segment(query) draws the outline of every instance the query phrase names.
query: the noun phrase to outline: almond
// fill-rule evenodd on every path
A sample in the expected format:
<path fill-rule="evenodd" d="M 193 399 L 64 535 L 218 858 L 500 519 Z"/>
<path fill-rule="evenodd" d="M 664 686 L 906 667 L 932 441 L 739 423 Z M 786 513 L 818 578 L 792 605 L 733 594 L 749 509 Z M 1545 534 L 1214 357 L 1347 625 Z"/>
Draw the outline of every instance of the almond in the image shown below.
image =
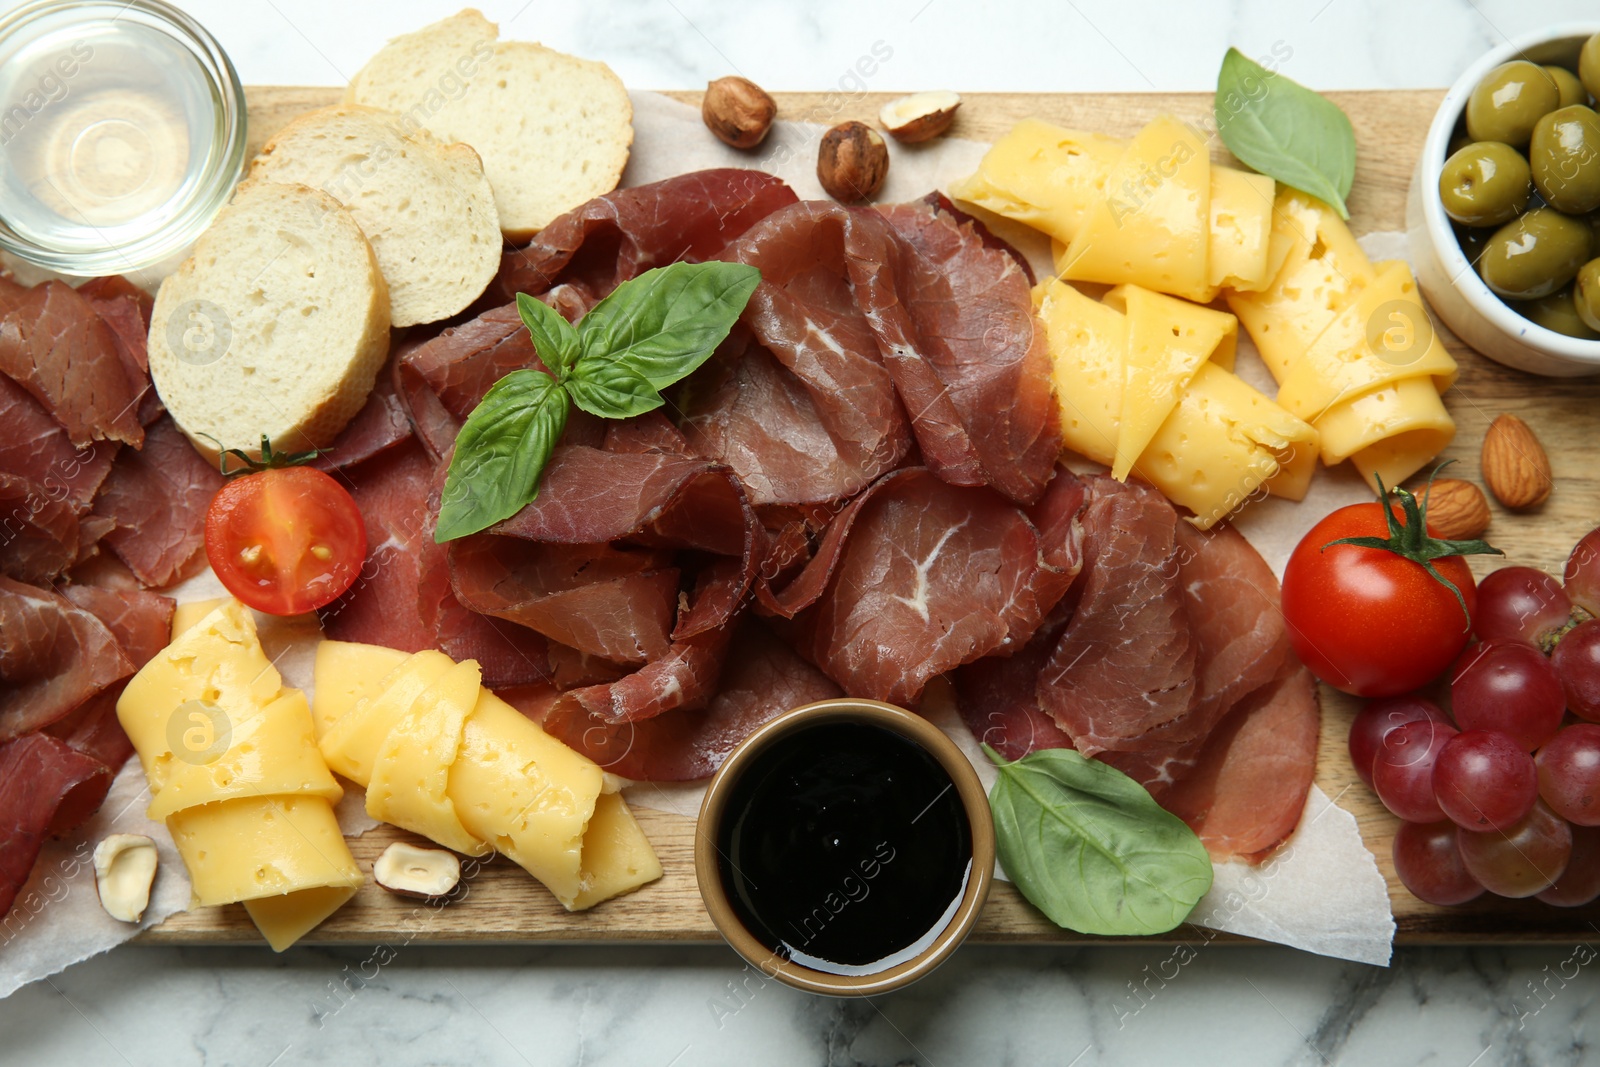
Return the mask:
<path fill-rule="evenodd" d="M 1481 456 L 1481 465 L 1485 483 L 1501 504 L 1510 509 L 1528 508 L 1543 502 L 1549 495 L 1553 486 L 1551 467 L 1545 451 L 1528 425 L 1515 415 L 1503 414 L 1493 421 L 1484 438 Z"/>
<path fill-rule="evenodd" d="M 1489 507 L 1482 491 L 1470 482 L 1457 479 L 1438 479 L 1419 496 L 1426 506 L 1426 521 L 1437 537 L 1449 540 L 1467 540 L 1479 538 L 1488 526 L 1491 518 Z"/>

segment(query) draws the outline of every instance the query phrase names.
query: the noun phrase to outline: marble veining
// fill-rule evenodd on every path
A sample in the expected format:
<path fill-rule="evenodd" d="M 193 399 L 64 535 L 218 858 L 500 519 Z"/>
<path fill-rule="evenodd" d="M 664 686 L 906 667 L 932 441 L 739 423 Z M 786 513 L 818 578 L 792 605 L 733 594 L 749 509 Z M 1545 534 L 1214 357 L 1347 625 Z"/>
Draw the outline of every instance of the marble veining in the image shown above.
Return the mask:
<path fill-rule="evenodd" d="M 1558 1065 L 1594 1063 L 1600 959 L 1589 943 L 1471 949 L 1398 948 L 1388 970 L 1271 948 L 1196 945 L 1084 948 L 968 946 L 927 981 L 896 994 L 854 1003 L 813 998 L 765 980 L 722 947 L 443 947 L 296 949 L 277 957 L 265 949 L 121 947 L 0 1000 L 0 1064 L 250 1065 L 640 1064 L 1089 1065 L 1163 1063 Z M 893 51 L 866 89 L 954 88 L 971 91 L 1207 90 L 1227 44 L 1256 56 L 1287 47 L 1284 72 L 1321 88 L 1443 87 L 1488 46 L 1551 22 L 1597 16 L 1582 0 L 1254 0 L 1044 4 L 1019 0 L 818 0 L 805 4 L 659 0 L 584 4 L 476 0 L 504 34 L 607 60 L 631 87 L 683 89 L 736 70 L 775 90 L 832 89 L 851 77 L 855 60 L 880 41 Z M 221 39 L 248 84 L 338 84 L 385 40 L 451 13 L 468 0 L 387 0 L 381 5 L 302 0 L 178 0 Z"/>

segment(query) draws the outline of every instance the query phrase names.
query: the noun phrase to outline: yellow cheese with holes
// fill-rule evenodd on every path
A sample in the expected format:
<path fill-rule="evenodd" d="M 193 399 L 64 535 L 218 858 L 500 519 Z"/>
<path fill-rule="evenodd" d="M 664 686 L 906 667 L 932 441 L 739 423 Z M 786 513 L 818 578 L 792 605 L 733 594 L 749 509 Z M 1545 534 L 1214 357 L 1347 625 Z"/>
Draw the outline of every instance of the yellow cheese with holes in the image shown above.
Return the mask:
<path fill-rule="evenodd" d="M 660 877 L 660 865 L 619 795 L 609 802 L 622 783 L 483 687 L 475 663 L 453 664 L 449 657 L 430 651 L 404 657 L 375 687 L 369 680 L 376 668 L 393 660 L 349 644 L 317 654 L 316 689 L 321 693 L 327 680 L 329 701 L 324 709 L 329 725 L 320 743 L 332 767 L 368 788 L 368 812 L 466 853 L 498 850 L 545 884 L 565 907 L 576 911 Z"/>
<path fill-rule="evenodd" d="M 584 835 L 579 891 L 569 907 L 573 910 L 583 910 L 619 894 L 630 891 L 659 878 L 663 872 L 658 858 L 621 795 L 617 793 L 604 793 L 597 798 L 595 809 Z"/>
<path fill-rule="evenodd" d="M 1206 139 L 1195 129 L 1170 116 L 1159 116 L 1139 132 L 1106 178 L 1105 195 L 1092 204 L 1057 265 L 1062 278 L 1111 284 L 1130 283 L 1204 302 L 1214 298 L 1207 267 L 1210 226 L 1210 163 Z"/>
<path fill-rule="evenodd" d="M 150 818 L 164 818 L 189 872 L 197 905 L 261 901 L 249 910 L 272 948 L 282 951 L 352 897 L 363 881 L 337 824 L 332 805 L 343 794 L 316 747 L 311 714 L 303 692 L 286 686 L 260 646 L 252 614 L 236 600 L 226 599 L 206 611 L 194 606 L 176 623 L 174 640 L 131 679 L 117 703 L 118 718 L 138 751 L 152 791 Z"/>
<path fill-rule="evenodd" d="M 1071 241 L 1091 206 L 1104 199 L 1106 179 L 1127 148 L 1127 141 L 1098 134 L 1068 129 L 1029 119 L 1018 123 L 986 152 L 975 173 L 948 186 L 950 196 L 1036 228 L 1064 243 Z"/>
<path fill-rule="evenodd" d="M 1270 284 L 1256 292 L 1230 290 L 1225 293 L 1227 303 L 1255 344 L 1270 372 L 1280 383 L 1297 360 L 1346 307 L 1355 302 L 1377 273 L 1347 226 L 1332 208 L 1305 194 L 1285 187 L 1278 193 L 1273 219 L 1268 267 L 1274 271 Z"/>
<path fill-rule="evenodd" d="M 407 653 L 381 646 L 323 639 L 318 645 L 315 656 L 314 675 L 316 683 L 311 704 L 313 723 L 319 740 L 329 727 L 362 700 L 377 696 L 381 691 L 386 677 L 409 658 Z"/>
<path fill-rule="evenodd" d="M 465 721 L 477 704 L 482 685 L 478 662 L 468 659 L 450 668 L 415 700 L 405 715 L 386 733 L 374 757 L 366 794 L 366 812 L 375 818 L 422 835 L 450 849 L 470 855 L 484 855 L 491 848 L 463 827 L 448 791 L 449 779 L 461 742 Z"/>
<path fill-rule="evenodd" d="M 1424 377 L 1432 379 L 1437 394 L 1448 388 L 1455 380 L 1458 367 L 1431 326 L 1408 266 L 1401 262 L 1384 263 L 1377 275 L 1288 368 L 1280 380 L 1279 403 L 1302 418 L 1315 422 L 1340 403 L 1403 378 Z"/>
<path fill-rule="evenodd" d="M 333 887 L 353 891 L 361 885 L 362 875 L 349 852 L 330 805 L 319 797 L 240 797 L 181 811 L 168 817 L 167 824 L 189 874 L 195 903 L 208 906 L 292 894 L 305 889 Z"/>
<path fill-rule="evenodd" d="M 1085 457 L 1110 466 L 1115 454 L 1121 412 L 1127 332 L 1126 319 L 1119 311 L 1092 299 L 1073 286 L 1056 278 L 1037 285 L 1038 314 L 1045 327 L 1056 397 L 1060 406 L 1064 445 Z"/>
<path fill-rule="evenodd" d="M 1212 359 L 1223 369 L 1232 370 L 1237 338 L 1237 321 L 1235 316 L 1132 285 L 1122 285 L 1107 292 L 1102 302 L 1126 315 L 1127 339 L 1120 420 L 1112 476 L 1124 481 L 1163 423 L 1177 405 L 1186 387 L 1204 362 Z"/>
<path fill-rule="evenodd" d="M 1283 409 L 1235 375 L 1214 364 L 1204 362 L 1184 391 L 1180 401 L 1141 454 L 1134 472 L 1159 489 L 1171 500 L 1194 511 L 1193 524 L 1204 530 L 1233 513 L 1279 472 L 1288 452 L 1298 445 L 1311 452 L 1317 440 L 1317 430 Z"/>
<path fill-rule="evenodd" d="M 285 688 L 279 697 L 251 714 L 233 718 L 223 727 L 229 736 L 220 739 L 226 747 L 210 758 L 184 758 L 184 754 L 165 753 L 154 761 L 148 776 L 153 797 L 146 816 L 157 820 L 190 807 L 236 797 L 294 795 L 318 796 L 336 804 L 343 794 L 317 749 L 305 696 L 299 689 Z M 197 713 L 186 729 L 216 731 L 219 725 L 203 714 Z"/>
<path fill-rule="evenodd" d="M 1269 494 L 1295 501 L 1303 500 L 1308 491 L 1320 457 L 1320 433 L 1311 442 L 1292 445 L 1278 454 L 1279 470 L 1263 485 Z"/>
<path fill-rule="evenodd" d="M 1331 408 L 1317 423 L 1322 443 L 1322 460 L 1331 465 L 1349 458 L 1373 487 L 1378 476 L 1386 486 L 1394 486 L 1423 467 L 1451 442 L 1456 429 L 1430 378 L 1420 376 L 1386 384 Z"/>
<path fill-rule="evenodd" d="M 284 951 L 340 908 L 357 893 L 358 886 L 336 885 L 310 888 L 283 895 L 255 898 L 241 903 L 274 951 Z"/>
<path fill-rule="evenodd" d="M 582 862 L 585 834 L 604 784 L 599 766 L 545 733 L 541 727 L 486 690 L 466 724 L 458 760 L 452 769 L 450 790 L 464 825 L 546 885 L 564 906 L 573 910 L 582 887 Z"/>
<path fill-rule="evenodd" d="M 236 600 L 228 599 L 193 625 L 147 663 L 127 684 L 117 704 L 118 719 L 137 751 L 154 791 L 158 791 L 163 757 L 171 758 L 173 741 L 186 750 L 184 754 L 196 759 L 215 742 L 216 726 L 225 721 L 242 721 L 279 697 L 282 678 L 265 655 L 257 638 L 253 616 Z M 204 722 L 193 721 L 191 714 L 199 714 Z"/>
<path fill-rule="evenodd" d="M 230 598 L 224 597 L 178 604 L 174 611 L 171 624 L 171 636 L 173 640 L 227 601 Z"/>
<path fill-rule="evenodd" d="M 1270 253 L 1276 183 L 1270 177 L 1214 165 L 1210 172 L 1211 182 L 1207 282 L 1214 290 L 1226 287 L 1241 291 L 1262 289 L 1271 281 Z"/>
<path fill-rule="evenodd" d="M 362 701 L 331 725 L 318 742 L 325 760 L 334 771 L 365 787 L 371 778 L 373 764 L 383 740 L 429 686 L 444 676 L 455 664 L 448 656 L 433 650 L 425 650 L 408 657 L 384 679 L 378 696 Z M 317 689 L 321 687 L 320 676 L 314 674 Z"/>

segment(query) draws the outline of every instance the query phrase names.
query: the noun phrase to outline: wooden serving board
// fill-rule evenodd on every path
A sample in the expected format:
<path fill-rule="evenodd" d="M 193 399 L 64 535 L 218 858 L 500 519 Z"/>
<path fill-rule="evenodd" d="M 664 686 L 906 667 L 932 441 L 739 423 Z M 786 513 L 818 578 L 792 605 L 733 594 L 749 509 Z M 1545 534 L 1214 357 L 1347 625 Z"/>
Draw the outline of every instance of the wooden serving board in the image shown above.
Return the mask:
<path fill-rule="evenodd" d="M 308 937 L 308 942 L 705 942 L 719 938 L 701 904 L 693 872 L 694 821 L 684 817 L 643 809 L 636 814 L 665 866 L 665 877 L 639 891 L 581 914 L 568 914 L 519 868 L 501 859 L 487 864 L 469 881 L 467 897 L 439 910 L 395 899 L 369 881 L 353 901 Z M 1503 367 L 1458 345 L 1451 350 L 1461 366 L 1461 379 L 1445 399 L 1458 425 L 1458 436 L 1446 455 L 1457 460 L 1451 476 L 1479 480 L 1479 449 L 1489 421 L 1505 411 L 1522 416 L 1542 439 L 1553 465 L 1555 489 L 1545 506 L 1516 515 L 1495 507 L 1489 536 L 1513 561 L 1559 573 L 1575 540 L 1600 522 L 1600 465 L 1592 460 L 1594 434 L 1600 430 L 1600 380 L 1546 380 Z M 1555 941 L 1590 936 L 1600 921 L 1600 903 L 1576 910 L 1489 898 L 1455 909 L 1436 908 L 1412 897 L 1394 875 L 1389 852 L 1397 823 L 1353 773 L 1344 739 L 1359 702 L 1324 687 L 1318 785 L 1358 819 L 1364 839 L 1387 878 L 1400 943 Z M 1329 93 L 1351 118 L 1358 142 L 1358 171 L 1349 206 L 1355 233 L 1403 229 L 1407 183 L 1442 90 Z M 966 96 L 951 136 L 991 142 L 1025 116 L 1128 137 L 1160 112 L 1212 126 L 1210 94 L 1134 94 L 1104 95 L 976 94 Z M 1006 883 L 997 882 L 972 938 L 982 943 L 1129 941 L 1089 937 L 1057 929 Z M 259 935 L 240 905 L 181 912 L 140 937 L 145 944 L 259 942 Z M 264 87 L 248 90 L 251 154 L 296 114 L 340 100 L 338 89 Z M 839 94 L 788 93 L 777 96 L 783 118 L 831 123 L 853 118 L 873 123 L 888 94 L 862 95 L 839 107 Z M 350 843 L 365 870 L 390 841 L 413 836 L 384 825 Z M 1197 931 L 1182 927 L 1156 942 L 1194 939 Z M 698 107 L 698 91 L 666 94 Z M 1479 575 L 1493 567 L 1477 556 L 1472 564 Z M 1249 940 L 1216 934 L 1218 940 Z"/>

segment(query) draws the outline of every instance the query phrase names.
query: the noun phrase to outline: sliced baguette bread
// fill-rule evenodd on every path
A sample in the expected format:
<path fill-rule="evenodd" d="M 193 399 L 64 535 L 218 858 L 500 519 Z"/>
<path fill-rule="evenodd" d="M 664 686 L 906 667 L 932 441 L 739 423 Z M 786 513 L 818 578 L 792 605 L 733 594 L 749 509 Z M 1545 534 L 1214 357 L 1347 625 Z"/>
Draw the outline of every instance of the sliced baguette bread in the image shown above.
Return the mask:
<path fill-rule="evenodd" d="M 580 59 L 531 43 L 497 41 L 498 27 L 471 8 L 419 31 L 393 39 L 357 73 L 346 90 L 345 101 L 385 109 L 400 115 L 404 128 L 422 127 L 444 142 L 464 142 L 477 150 L 492 188 L 501 228 L 508 240 L 525 241 L 559 215 L 617 186 L 633 140 L 631 102 L 619 78 L 603 63 Z"/>
<path fill-rule="evenodd" d="M 257 454 L 264 433 L 277 451 L 327 446 L 365 402 L 389 346 L 389 296 L 373 250 L 350 214 L 331 196 L 302 185 L 247 181 L 199 239 L 189 259 L 161 284 L 153 309 L 149 339 L 149 368 L 159 395 L 181 429 L 203 454 L 215 458 L 221 446 Z"/>
<path fill-rule="evenodd" d="M 347 208 L 371 244 L 389 289 L 391 323 L 397 327 L 437 321 L 461 311 L 481 294 L 499 267 L 502 243 L 492 192 L 475 150 L 464 144 L 441 145 L 424 129 L 407 136 L 394 113 L 353 105 L 320 108 L 296 118 L 270 140 L 250 168 L 249 179 L 312 186 L 335 198 Z"/>

